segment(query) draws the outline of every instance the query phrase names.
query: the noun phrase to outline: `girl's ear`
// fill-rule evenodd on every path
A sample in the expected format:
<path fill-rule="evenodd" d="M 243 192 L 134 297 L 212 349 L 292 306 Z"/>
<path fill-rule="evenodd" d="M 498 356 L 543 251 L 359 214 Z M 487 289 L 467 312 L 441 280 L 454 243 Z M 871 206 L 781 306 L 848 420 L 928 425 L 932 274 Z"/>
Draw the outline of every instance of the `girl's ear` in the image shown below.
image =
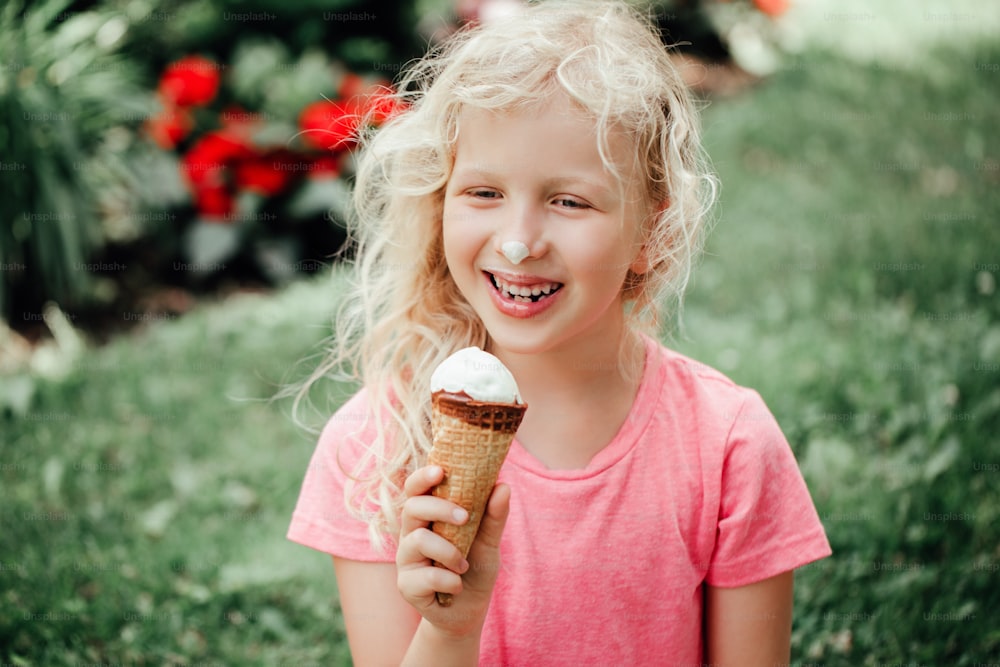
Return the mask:
<path fill-rule="evenodd" d="M 630 272 L 635 275 L 642 275 L 649 271 L 650 267 L 647 246 L 643 245 L 639 250 L 629 267 Z"/>
<path fill-rule="evenodd" d="M 644 243 L 637 254 L 629 268 L 632 273 L 636 275 L 643 275 L 651 269 L 648 251 L 648 244 Z M 655 207 L 648 227 L 655 227 L 658 223 L 658 219 L 670 205 L 670 199 L 666 198 Z"/>

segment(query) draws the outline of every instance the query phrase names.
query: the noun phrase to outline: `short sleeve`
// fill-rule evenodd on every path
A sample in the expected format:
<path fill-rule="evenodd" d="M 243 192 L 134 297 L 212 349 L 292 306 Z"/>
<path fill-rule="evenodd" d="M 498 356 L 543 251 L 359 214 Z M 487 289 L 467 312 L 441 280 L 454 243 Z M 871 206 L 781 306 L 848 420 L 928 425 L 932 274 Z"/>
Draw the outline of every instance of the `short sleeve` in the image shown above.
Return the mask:
<path fill-rule="evenodd" d="M 791 449 L 773 416 L 757 393 L 750 390 L 732 425 L 727 442 L 722 471 L 720 504 L 715 546 L 706 579 L 709 585 L 721 587 L 737 587 L 760 581 L 830 555 L 831 550 L 822 525 Z"/>
<path fill-rule="evenodd" d="M 287 535 L 288 539 L 314 549 L 346 559 L 370 562 L 394 562 L 394 553 L 390 545 L 381 551 L 374 550 L 369 540 L 367 523 L 349 513 L 345 498 L 348 476 L 374 439 L 375 429 L 370 420 L 366 392 L 362 390 L 342 406 L 330 419 L 323 430 L 306 472 L 298 500 Z"/>

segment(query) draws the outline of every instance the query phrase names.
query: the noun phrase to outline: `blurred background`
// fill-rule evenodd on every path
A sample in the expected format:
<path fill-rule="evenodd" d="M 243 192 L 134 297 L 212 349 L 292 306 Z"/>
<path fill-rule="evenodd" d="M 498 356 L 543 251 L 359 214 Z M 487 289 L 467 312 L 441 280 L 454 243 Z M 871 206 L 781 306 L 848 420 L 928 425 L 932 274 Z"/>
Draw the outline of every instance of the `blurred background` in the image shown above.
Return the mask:
<path fill-rule="evenodd" d="M 355 135 L 400 111 L 385 97 L 406 63 L 461 26 L 518 10 L 515 0 L 418 0 L 373 5 L 347 0 L 109 0 L 6 2 L 0 10 L 0 517 L 0 663 L 16 665 L 350 665 L 329 557 L 286 542 L 284 534 L 320 425 L 355 386 L 319 385 L 298 425 L 281 390 L 302 380 L 321 357 L 344 279 L 342 264 Z M 670 345 L 761 391 L 792 443 L 835 554 L 797 575 L 793 665 L 978 665 L 1000 656 L 1000 305 L 996 290 L 1000 264 L 1000 6 L 988 0 L 662 0 L 649 7 L 703 105 L 706 144 L 723 184 L 716 225 L 687 302 L 683 330 L 663 335 Z"/>

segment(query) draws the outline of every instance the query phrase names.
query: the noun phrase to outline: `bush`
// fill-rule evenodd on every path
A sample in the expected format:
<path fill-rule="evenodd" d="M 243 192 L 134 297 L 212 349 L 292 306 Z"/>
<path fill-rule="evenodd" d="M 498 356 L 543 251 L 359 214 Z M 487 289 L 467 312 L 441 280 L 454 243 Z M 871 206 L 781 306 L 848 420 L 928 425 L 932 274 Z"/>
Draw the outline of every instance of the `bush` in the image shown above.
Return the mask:
<path fill-rule="evenodd" d="M 275 42 L 245 42 L 236 50 L 232 65 L 220 64 L 201 56 L 187 56 L 168 65 L 161 76 L 157 94 L 162 108 L 145 123 L 145 134 L 164 151 L 161 156 L 183 180 L 181 206 L 170 209 L 169 237 L 161 239 L 159 261 L 172 261 L 172 270 L 203 276 L 228 270 L 234 261 L 274 285 L 301 273 L 317 272 L 344 241 L 342 226 L 348 207 L 348 185 L 352 167 L 352 152 L 366 124 L 380 124 L 398 111 L 389 81 L 356 76 L 318 52 L 311 52 L 292 62 L 287 51 Z M 148 189 L 156 189 L 156 180 L 150 179 Z M 148 199 L 164 201 L 162 194 Z"/>
<path fill-rule="evenodd" d="M 51 299 L 77 320 L 80 312 L 136 310 L 138 300 L 160 284 L 211 290 L 229 275 L 238 282 L 274 284 L 324 267 L 343 242 L 342 222 L 350 173 L 350 140 L 331 147 L 318 138 L 332 131 L 350 134 L 366 108 L 356 103 L 388 85 L 405 60 L 419 52 L 411 3 L 373 10 L 338 0 L 294 4 L 207 2 L 136 3 L 47 0 L 30 8 L 16 1 L 5 6 L 0 34 L 0 152 L 3 156 L 5 216 L 0 223 L 0 320 L 30 319 Z"/>
<path fill-rule="evenodd" d="M 83 299 L 91 286 L 86 268 L 89 257 L 105 240 L 97 207 L 103 203 L 102 192 L 112 191 L 126 180 L 122 148 L 130 142 L 122 128 L 132 119 L 149 112 L 153 99 L 142 87 L 138 69 L 116 51 L 127 25 L 116 13 L 98 8 L 67 17 L 64 12 L 69 3 L 63 0 L 49 0 L 27 7 L 16 1 L 6 5 L 0 25 L 0 153 L 3 157 L 0 192 L 5 208 L 0 223 L 0 317 L 9 316 L 18 306 L 48 298 L 70 301 Z"/>

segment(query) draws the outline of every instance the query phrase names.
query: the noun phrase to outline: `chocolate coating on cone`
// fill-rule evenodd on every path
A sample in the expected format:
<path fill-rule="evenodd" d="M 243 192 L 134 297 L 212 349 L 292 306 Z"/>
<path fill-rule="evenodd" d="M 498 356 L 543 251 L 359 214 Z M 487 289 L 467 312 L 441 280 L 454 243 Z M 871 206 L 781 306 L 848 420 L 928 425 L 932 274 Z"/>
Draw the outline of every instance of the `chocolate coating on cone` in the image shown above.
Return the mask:
<path fill-rule="evenodd" d="M 432 402 L 434 411 L 463 421 L 471 425 L 496 431 L 514 434 L 519 426 L 526 408 L 525 404 L 488 402 L 475 400 L 464 393 L 455 393 L 440 391 L 432 394 Z"/>

